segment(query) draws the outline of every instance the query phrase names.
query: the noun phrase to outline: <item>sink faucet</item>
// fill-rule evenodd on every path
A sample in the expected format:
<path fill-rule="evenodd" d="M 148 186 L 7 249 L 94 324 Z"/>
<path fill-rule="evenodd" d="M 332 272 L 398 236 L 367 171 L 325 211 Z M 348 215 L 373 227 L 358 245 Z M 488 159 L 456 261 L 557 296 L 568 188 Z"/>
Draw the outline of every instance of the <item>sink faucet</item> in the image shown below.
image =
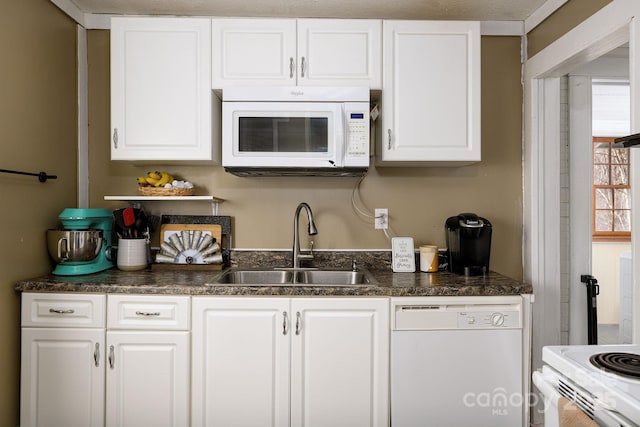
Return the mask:
<path fill-rule="evenodd" d="M 297 206 L 294 217 L 294 231 L 293 254 L 293 262 L 292 264 L 293 268 L 299 268 L 301 260 L 313 259 L 313 253 L 309 254 L 301 254 L 300 248 L 299 225 L 299 218 L 300 212 L 303 208 L 306 210 L 308 219 L 308 235 L 317 235 L 317 230 L 313 220 L 313 215 L 310 207 L 307 203 L 303 202 Z"/>

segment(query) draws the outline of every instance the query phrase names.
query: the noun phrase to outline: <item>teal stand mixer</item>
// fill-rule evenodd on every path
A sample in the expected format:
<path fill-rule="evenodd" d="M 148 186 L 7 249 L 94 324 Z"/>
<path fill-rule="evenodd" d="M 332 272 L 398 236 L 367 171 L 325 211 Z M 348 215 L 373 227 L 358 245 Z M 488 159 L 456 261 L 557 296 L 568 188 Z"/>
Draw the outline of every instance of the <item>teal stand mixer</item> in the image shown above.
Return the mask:
<path fill-rule="evenodd" d="M 107 256 L 111 251 L 112 239 L 113 217 L 111 210 L 99 208 L 65 208 L 58 217 L 64 229 L 60 233 L 66 234 L 56 242 L 58 255 L 61 251 L 61 247 L 65 248 L 67 256 L 59 260 L 57 265 L 52 273 L 58 275 L 81 275 L 99 272 L 114 267 L 113 261 Z M 82 245 L 87 246 L 95 243 L 95 247 L 89 257 L 83 256 L 75 256 L 74 250 L 83 250 Z"/>

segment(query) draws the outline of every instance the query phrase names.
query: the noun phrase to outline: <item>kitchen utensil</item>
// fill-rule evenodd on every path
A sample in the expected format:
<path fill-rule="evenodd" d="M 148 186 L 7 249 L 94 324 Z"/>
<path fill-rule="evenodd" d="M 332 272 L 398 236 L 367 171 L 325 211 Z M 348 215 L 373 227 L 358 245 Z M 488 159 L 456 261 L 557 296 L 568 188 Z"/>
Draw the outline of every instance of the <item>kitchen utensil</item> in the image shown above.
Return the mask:
<path fill-rule="evenodd" d="M 134 209 L 130 207 L 124 209 L 123 214 L 124 226 L 126 227 L 130 227 L 135 224 L 136 220 L 136 215 L 135 217 Z"/>
<path fill-rule="evenodd" d="M 115 225 L 115 231 L 118 237 L 124 237 L 124 232 L 125 228 L 123 214 L 124 209 L 118 209 L 113 211 L 113 217 Z"/>

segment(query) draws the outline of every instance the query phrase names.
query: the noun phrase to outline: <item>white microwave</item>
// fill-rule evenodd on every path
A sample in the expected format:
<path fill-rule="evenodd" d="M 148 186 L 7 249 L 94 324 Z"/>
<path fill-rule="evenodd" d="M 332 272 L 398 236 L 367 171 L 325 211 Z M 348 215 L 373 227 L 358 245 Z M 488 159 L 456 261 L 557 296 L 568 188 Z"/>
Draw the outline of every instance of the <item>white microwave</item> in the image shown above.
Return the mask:
<path fill-rule="evenodd" d="M 366 173 L 370 162 L 369 89 L 365 87 L 231 87 L 223 89 L 222 100 L 222 164 L 226 171 L 241 176 L 319 175 L 340 176 L 357 176 Z"/>

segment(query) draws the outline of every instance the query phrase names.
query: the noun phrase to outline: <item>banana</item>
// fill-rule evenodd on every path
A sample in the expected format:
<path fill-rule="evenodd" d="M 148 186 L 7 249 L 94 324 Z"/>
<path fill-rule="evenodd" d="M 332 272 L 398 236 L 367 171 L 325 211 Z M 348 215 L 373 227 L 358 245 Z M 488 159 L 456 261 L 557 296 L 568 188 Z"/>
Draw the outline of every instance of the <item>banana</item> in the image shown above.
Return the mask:
<path fill-rule="evenodd" d="M 148 177 L 154 180 L 157 180 L 161 179 L 161 172 L 156 171 L 154 172 L 148 172 Z"/>
<path fill-rule="evenodd" d="M 173 181 L 173 176 L 168 173 L 163 171 L 162 173 L 161 171 L 161 177 L 154 186 L 158 187 L 164 187 L 164 185 Z"/>
<path fill-rule="evenodd" d="M 146 178 L 147 177 L 141 176 L 137 178 L 137 181 L 138 185 L 145 186 L 148 184 L 146 180 Z"/>
<path fill-rule="evenodd" d="M 145 180 L 146 181 L 148 185 L 155 186 L 159 181 L 158 179 L 154 179 L 149 177 L 146 177 Z"/>

